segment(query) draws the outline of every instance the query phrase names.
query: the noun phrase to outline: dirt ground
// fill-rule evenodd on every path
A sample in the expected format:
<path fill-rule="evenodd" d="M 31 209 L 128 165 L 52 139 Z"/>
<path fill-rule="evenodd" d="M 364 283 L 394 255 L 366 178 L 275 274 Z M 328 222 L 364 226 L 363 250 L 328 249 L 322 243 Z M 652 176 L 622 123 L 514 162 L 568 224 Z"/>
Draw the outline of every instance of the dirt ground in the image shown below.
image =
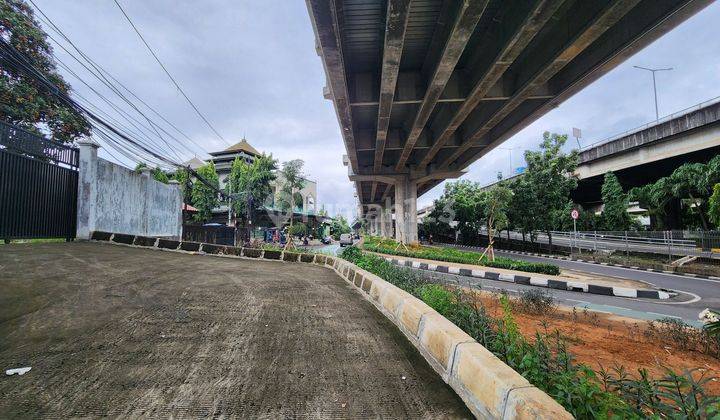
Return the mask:
<path fill-rule="evenodd" d="M 617 365 L 623 365 L 628 372 L 636 376 L 638 368 L 647 368 L 656 378 L 663 375 L 663 365 L 679 373 L 685 370 L 698 368 L 705 372 L 707 377 L 715 377 L 719 379 L 708 382 L 707 389 L 712 395 L 720 395 L 720 360 L 712 356 L 693 350 L 681 349 L 667 340 L 662 341 L 654 337 L 646 337 L 644 333 L 647 327 L 647 322 L 608 314 L 578 311 L 574 314 L 570 311 L 558 308 L 552 315 L 539 316 L 514 310 L 513 315 L 525 337 L 532 340 L 536 331 L 551 333 L 558 329 L 568 344 L 568 348 L 578 362 L 584 363 L 597 371 L 601 368 L 610 369 Z M 502 312 L 496 294 L 482 292 L 479 296 L 484 306 L 492 315 L 498 315 Z"/>
<path fill-rule="evenodd" d="M 0 369 L 31 366 L 32 370 L 22 376 L 0 376 L 0 417 L 131 417 L 342 418 L 462 418 L 471 417 L 462 402 L 388 320 L 331 271 L 311 265 L 219 258 L 90 243 L 6 245 L 0 248 Z"/>

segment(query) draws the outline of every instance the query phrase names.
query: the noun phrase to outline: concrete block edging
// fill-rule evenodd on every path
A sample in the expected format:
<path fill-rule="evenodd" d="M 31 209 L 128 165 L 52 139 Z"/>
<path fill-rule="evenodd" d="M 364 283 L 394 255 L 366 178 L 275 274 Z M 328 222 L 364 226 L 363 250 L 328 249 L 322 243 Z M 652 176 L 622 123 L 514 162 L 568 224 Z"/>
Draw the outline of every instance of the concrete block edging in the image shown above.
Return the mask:
<path fill-rule="evenodd" d="M 381 278 L 338 257 L 292 251 L 301 256 L 286 260 L 284 255 L 270 257 L 275 263 L 299 263 L 304 261 L 333 270 L 396 325 L 446 383 L 452 387 L 475 416 L 479 418 L 527 419 L 569 419 L 573 418 L 560 404 L 539 389 L 531 385 L 527 380 L 474 340 L 462 330 L 419 299 Z M 115 245 L 188 253 L 181 249 L 182 242 L 156 238 L 118 236 L 121 241 L 114 241 L 115 234 L 104 232 L 92 232 L 90 240 L 111 243 Z M 198 245 L 198 251 L 188 252 L 193 254 L 203 254 L 217 257 L 265 260 L 263 250 L 252 248 L 238 248 L 204 243 Z M 260 252 L 250 257 L 249 250 Z M 160 246 L 166 240 L 165 247 Z"/>
<path fill-rule="evenodd" d="M 576 282 L 549 279 L 535 276 L 528 276 L 513 274 L 508 274 L 477 270 L 473 270 L 445 265 L 419 263 L 409 260 L 405 260 L 388 257 L 381 257 L 395 265 L 417 269 L 486 279 L 547 288 L 593 294 L 599 294 L 611 296 L 634 298 L 667 299 L 671 297 L 670 293 L 662 290 L 640 289 L 633 289 L 621 287 L 614 287 Z"/>

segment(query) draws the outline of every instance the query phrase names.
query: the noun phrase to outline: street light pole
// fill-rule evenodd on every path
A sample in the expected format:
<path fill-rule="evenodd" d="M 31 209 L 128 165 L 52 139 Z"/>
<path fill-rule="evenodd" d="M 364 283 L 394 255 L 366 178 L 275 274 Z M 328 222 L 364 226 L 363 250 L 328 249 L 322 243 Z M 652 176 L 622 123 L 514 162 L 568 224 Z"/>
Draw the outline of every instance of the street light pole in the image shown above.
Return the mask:
<path fill-rule="evenodd" d="M 513 150 L 517 149 L 521 149 L 518 147 L 498 147 L 497 149 L 510 151 L 509 152 L 509 171 L 508 178 L 512 177 L 513 173 Z"/>
<path fill-rule="evenodd" d="M 670 71 L 674 68 L 663 68 L 653 69 L 640 66 L 632 66 L 635 68 L 652 72 L 654 95 L 656 117 L 656 121 L 659 121 L 659 112 L 657 94 L 656 82 L 656 78 L 655 73 L 659 71 Z"/>

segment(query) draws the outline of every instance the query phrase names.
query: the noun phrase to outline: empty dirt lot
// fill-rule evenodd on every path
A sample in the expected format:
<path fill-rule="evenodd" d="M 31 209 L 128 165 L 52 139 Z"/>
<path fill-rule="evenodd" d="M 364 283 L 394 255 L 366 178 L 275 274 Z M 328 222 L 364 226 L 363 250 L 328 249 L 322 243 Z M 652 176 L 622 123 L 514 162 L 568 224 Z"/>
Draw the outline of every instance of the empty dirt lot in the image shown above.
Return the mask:
<path fill-rule="evenodd" d="M 471 417 L 461 401 L 391 323 L 333 272 L 311 265 L 200 256 L 91 243 L 58 243 L 27 245 L 0 245 L 0 369 L 29 366 L 33 369 L 23 376 L 0 376 L 0 418 L 17 417 L 119 416 L 124 417 L 204 417 L 208 416 L 284 418 L 401 417 Z"/>

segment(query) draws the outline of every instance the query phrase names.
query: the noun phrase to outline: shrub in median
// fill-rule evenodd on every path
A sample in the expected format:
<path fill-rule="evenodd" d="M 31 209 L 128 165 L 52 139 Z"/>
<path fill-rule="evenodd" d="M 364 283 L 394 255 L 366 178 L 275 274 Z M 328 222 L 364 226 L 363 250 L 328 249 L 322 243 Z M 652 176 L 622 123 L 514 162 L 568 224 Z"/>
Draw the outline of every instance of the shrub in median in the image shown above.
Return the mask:
<path fill-rule="evenodd" d="M 494 261 L 490 261 L 480 253 L 440 247 L 418 246 L 405 248 L 401 246 L 394 240 L 371 237 L 365 239 L 363 246 L 364 250 L 386 254 L 418 258 L 441 261 L 480 265 L 497 268 L 552 275 L 556 275 L 560 274 L 560 270 L 558 266 L 552 264 L 542 263 L 535 263 L 517 260 L 501 257 L 496 257 Z"/>
<path fill-rule="evenodd" d="M 349 247 L 342 252 L 341 257 L 418 297 L 471 336 L 534 385 L 555 399 L 577 418 L 714 418 L 720 414 L 718 398 L 706 394 L 703 386 L 710 378 L 696 379 L 691 372 L 677 374 L 668 368 L 665 377 L 650 380 L 646 372 L 641 371 L 639 377 L 634 377 L 621 370 L 613 372 L 602 371 L 598 374 L 587 366 L 575 362 L 559 332 L 549 333 L 536 333 L 533 341 L 527 340 L 522 334 L 512 314 L 511 303 L 507 296 L 501 294 L 502 316 L 496 318 L 489 315 L 472 293 L 458 288 L 452 291 L 438 284 L 428 282 L 411 270 L 393 265 L 382 258 L 364 253 L 355 247 Z M 525 300 L 543 312 L 554 304 L 543 296 L 529 296 Z"/>

